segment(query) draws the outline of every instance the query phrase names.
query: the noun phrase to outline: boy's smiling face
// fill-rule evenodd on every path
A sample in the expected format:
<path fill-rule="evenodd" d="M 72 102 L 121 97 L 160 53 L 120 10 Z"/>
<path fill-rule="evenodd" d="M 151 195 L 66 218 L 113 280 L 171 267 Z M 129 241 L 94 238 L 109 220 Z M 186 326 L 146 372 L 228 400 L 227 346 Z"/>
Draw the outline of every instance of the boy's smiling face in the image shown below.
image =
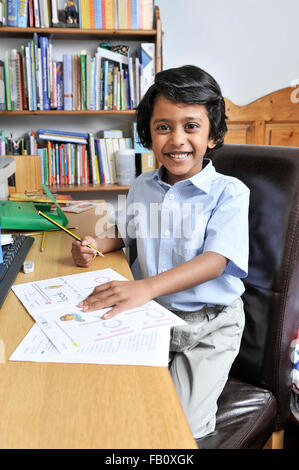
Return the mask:
<path fill-rule="evenodd" d="M 159 162 L 166 168 L 167 174 L 167 182 L 172 185 L 177 182 L 191 177 L 202 170 L 202 166 L 203 158 L 206 152 L 207 148 L 212 148 L 216 145 L 213 139 L 209 139 L 210 124 L 206 107 L 198 104 L 190 105 L 183 103 L 175 103 L 162 96 L 158 96 L 154 104 L 152 116 L 150 122 L 150 127 L 152 142 L 151 148 Z"/>

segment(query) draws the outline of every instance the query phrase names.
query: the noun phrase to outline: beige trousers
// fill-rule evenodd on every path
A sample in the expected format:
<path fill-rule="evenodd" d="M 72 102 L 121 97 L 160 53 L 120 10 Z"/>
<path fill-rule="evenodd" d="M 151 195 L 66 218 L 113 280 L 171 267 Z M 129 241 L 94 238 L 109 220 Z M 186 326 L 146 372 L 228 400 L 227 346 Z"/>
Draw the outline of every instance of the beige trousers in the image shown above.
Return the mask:
<path fill-rule="evenodd" d="M 187 325 L 179 326 L 172 329 L 170 345 L 170 356 L 169 369 L 186 417 L 189 423 L 194 438 L 203 437 L 215 429 L 217 401 L 225 385 L 233 362 L 238 353 L 244 326 L 244 312 L 242 299 L 238 298 L 231 306 L 221 306 L 205 307 L 197 312 L 174 312 L 186 321 Z"/>

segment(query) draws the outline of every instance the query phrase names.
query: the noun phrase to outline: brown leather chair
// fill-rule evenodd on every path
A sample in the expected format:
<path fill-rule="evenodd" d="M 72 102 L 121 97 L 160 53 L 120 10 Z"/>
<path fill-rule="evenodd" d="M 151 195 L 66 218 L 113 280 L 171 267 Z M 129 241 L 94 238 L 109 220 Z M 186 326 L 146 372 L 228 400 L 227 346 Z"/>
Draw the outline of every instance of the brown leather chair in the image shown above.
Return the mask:
<path fill-rule="evenodd" d="M 260 449 L 264 447 L 279 448 L 283 446 L 283 433 L 290 411 L 291 375 L 292 365 L 290 357 L 291 341 L 295 339 L 299 320 L 299 148 L 240 145 L 225 145 L 211 156 L 215 167 L 221 173 L 237 177 L 244 182 L 251 191 L 249 218 L 250 248 L 248 277 L 244 281 L 246 291 L 243 296 L 246 319 L 246 323 L 239 353 L 233 365 L 229 379 L 218 401 L 216 430 L 207 436 L 196 441 L 200 449 Z"/>

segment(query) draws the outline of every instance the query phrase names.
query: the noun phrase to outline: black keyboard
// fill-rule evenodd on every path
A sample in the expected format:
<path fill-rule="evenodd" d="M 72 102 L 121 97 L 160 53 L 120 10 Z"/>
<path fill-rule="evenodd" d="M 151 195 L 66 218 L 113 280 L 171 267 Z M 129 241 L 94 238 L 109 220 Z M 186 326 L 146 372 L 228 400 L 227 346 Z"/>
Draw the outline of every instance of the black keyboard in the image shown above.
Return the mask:
<path fill-rule="evenodd" d="M 24 261 L 28 252 L 30 249 L 34 241 L 33 237 L 27 237 L 23 235 L 12 235 L 14 242 L 10 244 L 2 246 L 3 262 L 0 266 L 0 307 L 1 307 Z"/>

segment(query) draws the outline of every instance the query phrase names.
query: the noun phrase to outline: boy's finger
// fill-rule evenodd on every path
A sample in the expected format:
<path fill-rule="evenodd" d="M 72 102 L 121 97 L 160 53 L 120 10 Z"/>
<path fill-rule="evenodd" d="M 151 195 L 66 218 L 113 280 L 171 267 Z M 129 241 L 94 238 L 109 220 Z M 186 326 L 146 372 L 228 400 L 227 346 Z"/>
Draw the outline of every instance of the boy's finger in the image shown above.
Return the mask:
<path fill-rule="evenodd" d="M 123 306 L 117 305 L 115 305 L 112 309 L 105 313 L 102 317 L 105 320 L 107 320 L 124 311 L 128 309 L 127 308 Z"/>
<path fill-rule="evenodd" d="M 86 303 L 84 302 L 83 308 L 82 308 L 84 312 L 89 311 L 97 310 L 113 306 L 117 302 L 117 298 L 114 296 L 108 296 L 103 299 L 95 299 L 94 301 Z"/>

